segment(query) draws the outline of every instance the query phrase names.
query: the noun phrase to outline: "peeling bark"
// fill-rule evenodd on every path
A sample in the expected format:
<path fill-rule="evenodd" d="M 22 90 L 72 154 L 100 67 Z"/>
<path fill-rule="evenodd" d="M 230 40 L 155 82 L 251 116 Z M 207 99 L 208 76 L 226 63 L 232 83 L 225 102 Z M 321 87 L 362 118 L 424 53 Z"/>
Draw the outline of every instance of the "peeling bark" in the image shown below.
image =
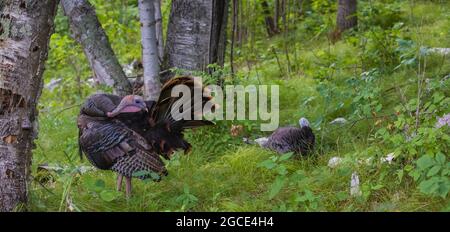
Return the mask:
<path fill-rule="evenodd" d="M 53 22 L 56 12 L 58 1 L 54 0 L 31 0 L 27 1 L 13 0 L 2 0 L 0 4 L 0 211 L 22 210 L 27 201 L 27 183 L 29 178 L 31 161 L 31 151 L 34 146 L 33 140 L 37 137 L 37 101 L 40 96 L 43 83 L 42 76 L 44 69 L 44 63 L 47 58 L 47 54 L 49 39 L 53 29 Z"/>
<path fill-rule="evenodd" d="M 107 85 L 113 87 L 115 93 L 119 95 L 126 95 L 131 93 L 132 89 L 131 85 L 128 81 L 126 76 L 111 47 L 106 34 L 103 29 L 95 13 L 93 6 L 86 0 L 60 0 L 65 14 L 69 19 L 70 28 L 72 33 L 72 37 L 81 45 L 93 71 L 96 78 L 99 82 Z"/>
<path fill-rule="evenodd" d="M 139 0 L 139 11 L 141 26 L 142 59 L 144 61 L 142 62 L 144 70 L 144 98 L 147 100 L 151 100 L 156 101 L 158 98 L 160 93 L 161 85 L 159 78 L 159 69 L 158 54 L 156 33 L 155 20 L 155 15 L 154 0 Z"/>
<path fill-rule="evenodd" d="M 165 49 L 165 57 L 163 65 L 163 69 L 177 68 L 192 71 L 206 71 L 208 64 L 216 63 L 221 66 L 223 65 L 225 50 L 225 32 L 228 10 L 228 0 L 192 0 L 188 1 L 178 0 L 173 0 L 168 26 L 167 37 Z M 170 74 L 162 79 L 167 80 L 171 76 Z"/>

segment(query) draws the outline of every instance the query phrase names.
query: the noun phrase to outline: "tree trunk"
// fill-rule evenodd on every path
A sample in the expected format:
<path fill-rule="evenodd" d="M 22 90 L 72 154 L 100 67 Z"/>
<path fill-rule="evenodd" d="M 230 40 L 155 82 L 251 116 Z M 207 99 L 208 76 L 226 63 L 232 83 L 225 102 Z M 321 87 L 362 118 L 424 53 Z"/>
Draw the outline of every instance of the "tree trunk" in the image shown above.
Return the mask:
<path fill-rule="evenodd" d="M 229 0 L 214 0 L 213 16 L 211 30 L 210 48 L 209 63 L 215 63 L 222 67 L 223 67 L 225 60 L 226 44 L 227 35 L 226 37 L 227 32 L 226 30 L 228 19 Z"/>
<path fill-rule="evenodd" d="M 236 3 L 236 9 L 234 9 L 234 5 L 232 10 L 233 14 L 237 14 L 236 15 L 232 17 L 236 17 L 236 24 L 235 37 L 234 39 L 236 44 L 240 46 L 241 40 L 241 28 L 242 22 L 240 16 L 241 11 L 242 13 L 242 0 L 237 0 Z M 234 0 L 233 1 L 234 3 Z"/>
<path fill-rule="evenodd" d="M 143 62 L 142 62 L 144 70 L 144 98 L 147 100 L 151 100 L 156 101 L 158 98 L 160 93 L 161 85 L 159 78 L 159 69 L 158 54 L 155 21 L 155 15 L 154 0 L 139 0 L 139 11 L 141 27 L 142 58 Z"/>
<path fill-rule="evenodd" d="M 101 83 L 113 87 L 115 93 L 119 95 L 126 95 L 132 93 L 132 88 L 124 72 L 113 51 L 106 35 L 95 13 L 93 6 L 86 0 L 61 0 L 61 4 L 66 15 L 69 19 L 70 28 L 72 33 L 72 37 L 83 47 L 86 56 L 94 73 L 95 78 Z"/>
<path fill-rule="evenodd" d="M 182 0 L 173 0 L 169 21 L 165 51 L 164 69 L 176 68 L 184 70 L 188 73 L 195 70 L 200 71 L 206 71 L 208 64 L 216 63 L 221 66 L 223 65 L 225 52 L 225 41 L 228 7 L 228 0 L 192 0 L 188 1 Z M 170 73 L 164 77 L 164 82 L 174 74 Z"/>
<path fill-rule="evenodd" d="M 249 11 L 248 10 L 246 14 L 246 8 L 245 8 L 248 4 L 248 2 L 243 0 L 238 0 L 237 5 L 237 17 L 236 15 L 237 20 L 236 43 L 240 49 L 244 43 L 246 39 L 248 22 L 247 23 L 246 17 Z"/>
<path fill-rule="evenodd" d="M 44 69 L 44 63 L 47 58 L 48 45 L 50 36 L 53 30 L 53 23 L 56 12 L 58 1 L 54 0 L 31 0 L 27 1 L 7 0 L 2 0 L 0 4 L 0 211 L 22 210 L 27 201 L 28 180 L 30 175 L 31 151 L 35 145 L 33 141 L 37 136 L 37 100 L 40 96 L 43 83 L 42 76 Z"/>
<path fill-rule="evenodd" d="M 156 32 L 157 44 L 158 50 L 159 62 L 162 63 L 164 52 L 164 47 L 163 34 L 162 23 L 161 4 L 161 0 L 154 0 L 155 18 L 156 22 L 155 27 L 156 25 Z"/>
<path fill-rule="evenodd" d="M 280 0 L 275 0 L 275 6 L 274 21 L 274 25 L 275 31 L 279 31 L 280 27 L 279 26 L 279 21 L 281 14 Z"/>
<path fill-rule="evenodd" d="M 265 16 L 265 22 L 268 35 L 271 37 L 277 34 L 278 32 L 275 25 L 274 20 L 271 15 L 270 11 L 269 6 L 266 0 L 265 0 L 261 2 L 264 16 Z"/>
<path fill-rule="evenodd" d="M 238 14 L 238 0 L 232 0 L 232 32 L 230 48 L 230 62 L 231 74 L 234 82 L 235 73 L 234 70 L 234 46 L 236 38 Z"/>
<path fill-rule="evenodd" d="M 298 7 L 296 7 L 297 16 L 302 16 L 304 12 L 303 8 L 304 6 L 304 1 L 302 0 L 297 0 L 296 2 L 298 5 Z"/>
<path fill-rule="evenodd" d="M 357 18 L 356 14 L 357 10 L 357 0 L 339 0 L 338 3 L 337 24 L 337 30 L 341 32 L 354 27 L 357 26 Z"/>
<path fill-rule="evenodd" d="M 278 28 L 278 30 L 280 31 L 284 30 L 285 32 L 288 26 L 288 9 L 287 9 L 289 5 L 288 0 L 282 0 L 281 5 L 281 16 L 283 27 L 281 30 L 279 25 Z"/>

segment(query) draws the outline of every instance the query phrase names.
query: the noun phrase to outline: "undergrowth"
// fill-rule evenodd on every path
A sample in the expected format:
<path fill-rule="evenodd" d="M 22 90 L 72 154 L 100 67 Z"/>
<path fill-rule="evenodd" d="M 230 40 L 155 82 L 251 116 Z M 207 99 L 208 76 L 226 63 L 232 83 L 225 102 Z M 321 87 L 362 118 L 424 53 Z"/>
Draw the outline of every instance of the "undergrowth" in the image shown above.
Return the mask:
<path fill-rule="evenodd" d="M 51 41 L 51 49 L 45 77 L 47 83 L 53 78 L 63 78 L 62 83 L 53 90 L 44 90 L 39 106 L 39 138 L 34 152 L 30 208 L 35 211 L 449 211 L 450 169 L 449 154 L 450 126 L 437 127 L 437 118 L 450 113 L 450 54 L 445 55 L 434 51 L 434 47 L 450 47 L 450 5 L 444 2 L 419 1 L 412 5 L 407 1 L 384 1 L 371 4 L 361 0 L 358 30 L 347 31 L 335 45 L 327 39 L 327 31 L 334 25 L 331 19 L 335 12 L 314 0 L 314 6 L 301 23 L 290 30 L 288 36 L 280 35 L 270 39 L 261 34 L 254 44 L 245 44 L 237 49 L 235 64 L 237 71 L 232 79 L 228 63 L 217 75 L 224 77 L 227 83 L 254 84 L 276 84 L 280 86 L 280 125 L 295 125 L 301 116 L 310 120 L 317 139 L 314 153 L 306 157 L 298 157 L 291 154 L 280 155 L 242 142 L 242 136 L 257 138 L 268 134 L 260 131 L 258 121 L 220 121 L 216 126 L 188 132 L 186 137 L 193 145 L 193 151 L 189 155 L 178 154 L 166 164 L 170 174 L 159 183 L 134 180 L 133 198 L 127 200 L 123 193 L 115 191 L 115 173 L 93 169 L 87 161 L 78 157 L 76 118 L 82 100 L 96 90 L 88 85 L 89 67 L 79 47 L 68 37 L 67 26 L 61 16 L 58 16 L 58 27 Z M 101 20 L 122 63 L 128 63 L 140 55 L 138 23 L 131 20 L 137 16 L 137 9 L 130 7 L 120 14 L 94 1 Z M 361 194 L 350 195 L 350 180 L 353 172 L 359 176 Z M 230 134 L 231 125 L 243 125 L 243 131 L 238 137 Z M 335 168 L 329 168 L 328 163 L 331 157 L 338 157 L 342 160 Z M 337 118 L 344 118 L 348 123 L 338 124 L 330 123 Z M 385 160 L 388 155 L 394 158 L 391 162 Z M 50 168 L 38 168 L 46 163 Z M 290 49 L 285 53 L 286 43 Z"/>

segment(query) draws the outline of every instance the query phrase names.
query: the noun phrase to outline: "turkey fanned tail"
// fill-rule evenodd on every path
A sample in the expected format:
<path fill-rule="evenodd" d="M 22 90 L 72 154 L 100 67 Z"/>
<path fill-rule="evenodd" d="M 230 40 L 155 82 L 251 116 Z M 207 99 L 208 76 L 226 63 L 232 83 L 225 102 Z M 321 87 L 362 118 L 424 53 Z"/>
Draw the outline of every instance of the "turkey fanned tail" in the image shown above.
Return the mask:
<path fill-rule="evenodd" d="M 206 120 L 194 120 L 196 115 L 201 115 L 205 104 L 213 98 L 204 93 L 206 91 L 195 78 L 187 76 L 170 79 L 162 88 L 159 100 L 152 108 L 149 119 L 152 129 L 146 132 L 144 136 L 151 145 L 161 154 L 166 158 L 170 158 L 170 154 L 174 151 L 180 149 L 184 150 L 186 152 L 190 150 L 191 146 L 183 137 L 183 131 L 186 129 L 191 129 L 208 125 L 214 125 L 213 122 Z M 172 97 L 171 95 L 172 89 L 179 85 L 183 85 L 188 87 L 190 91 L 190 104 L 188 109 L 182 109 L 186 112 L 190 112 L 191 120 L 177 120 L 172 117 L 172 111 L 178 110 L 184 105 L 181 96 L 177 97 Z M 202 91 L 201 102 L 195 102 L 194 91 Z M 199 104 L 197 107 L 193 104 Z M 212 111 L 215 109 L 212 106 Z M 201 111 L 196 111 L 197 108 Z"/>

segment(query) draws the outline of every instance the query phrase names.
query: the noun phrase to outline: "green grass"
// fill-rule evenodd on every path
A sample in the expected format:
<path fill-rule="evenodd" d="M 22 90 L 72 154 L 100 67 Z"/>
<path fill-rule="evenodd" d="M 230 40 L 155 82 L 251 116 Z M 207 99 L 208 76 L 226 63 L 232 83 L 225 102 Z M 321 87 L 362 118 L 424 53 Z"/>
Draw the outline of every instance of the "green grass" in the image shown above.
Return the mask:
<path fill-rule="evenodd" d="M 276 168 L 269 170 L 260 163 L 278 155 L 255 146 L 242 144 L 240 137 L 236 138 L 229 136 L 230 123 L 250 125 L 245 133 L 253 138 L 264 135 L 253 122 L 220 122 L 213 128 L 206 128 L 187 133 L 187 137 L 193 144 L 193 151 L 188 155 L 179 154 L 172 160 L 167 162 L 169 175 L 158 183 L 134 180 L 133 198 L 127 200 L 123 194 L 115 191 L 115 174 L 108 171 L 94 170 L 81 174 L 76 171 L 80 166 L 92 166 L 84 159 L 78 158 L 76 117 L 82 98 L 74 97 L 60 102 L 56 100 L 59 94 L 68 94 L 60 89 L 53 93 L 44 90 L 40 105 L 40 129 L 33 160 L 33 181 L 31 185 L 31 210 L 36 211 L 227 211 L 438 211 L 450 209 L 448 196 L 444 198 L 425 195 L 418 190 L 417 185 L 406 173 L 401 182 L 395 174 L 402 162 L 396 159 L 391 166 L 378 160 L 395 149 L 385 141 L 375 138 L 376 130 L 395 122 L 394 118 L 384 118 L 377 124 L 377 119 L 361 120 L 351 126 L 340 127 L 327 124 L 336 117 L 350 117 L 355 111 L 350 107 L 352 90 L 346 80 L 359 75 L 362 69 L 350 67 L 359 61 L 360 47 L 353 45 L 350 34 L 333 46 L 328 43 L 324 34 L 317 38 L 295 43 L 298 55 L 294 60 L 294 51 L 290 51 L 291 60 L 299 67 L 288 75 L 283 75 L 267 47 L 275 45 L 284 67 L 286 63 L 282 50 L 283 37 L 277 37 L 270 40 L 261 39 L 260 54 L 266 54 L 266 58 L 260 59 L 249 71 L 242 56 L 237 65 L 239 82 L 245 84 L 263 83 L 280 85 L 280 125 L 296 124 L 301 115 L 307 117 L 314 125 L 317 141 L 315 153 L 311 157 L 292 158 L 277 164 Z M 416 4 L 413 9 L 413 19 L 405 21 L 409 29 L 401 32 L 403 37 L 409 37 L 420 45 L 434 47 L 450 47 L 448 4 L 443 4 L 436 10 L 436 3 L 421 3 Z M 400 69 L 393 72 L 382 74 L 381 82 L 377 84 L 383 91 L 399 85 L 407 100 L 415 98 L 417 88 L 416 83 L 417 77 L 412 69 Z M 431 56 L 426 71 L 429 78 L 436 78 L 450 72 L 450 61 L 439 56 Z M 383 93 L 379 100 L 384 105 L 380 115 L 393 113 L 402 96 L 392 91 Z M 360 177 L 362 196 L 356 197 L 349 196 L 350 176 L 355 171 Z M 37 166 L 44 163 L 62 166 L 63 171 L 38 174 Z M 279 193 L 271 199 L 269 195 L 274 183 L 280 176 L 287 178 Z M 328 160 L 335 156 L 342 157 L 345 161 L 334 170 L 327 166 Z M 49 174 L 54 180 L 41 183 L 37 181 Z M 374 163 L 368 165 L 361 161 L 373 157 Z M 287 174 L 281 175 L 277 170 L 282 167 L 286 169 Z M 336 70 L 329 66 L 332 62 L 336 63 Z M 329 80 L 320 79 L 325 73 Z M 94 91 L 88 88 L 84 94 Z M 448 89 L 443 95 L 449 96 Z M 50 71 L 47 76 L 58 71 Z M 446 113 L 450 109 L 440 109 Z M 407 10 L 404 18 L 408 18 Z"/>

